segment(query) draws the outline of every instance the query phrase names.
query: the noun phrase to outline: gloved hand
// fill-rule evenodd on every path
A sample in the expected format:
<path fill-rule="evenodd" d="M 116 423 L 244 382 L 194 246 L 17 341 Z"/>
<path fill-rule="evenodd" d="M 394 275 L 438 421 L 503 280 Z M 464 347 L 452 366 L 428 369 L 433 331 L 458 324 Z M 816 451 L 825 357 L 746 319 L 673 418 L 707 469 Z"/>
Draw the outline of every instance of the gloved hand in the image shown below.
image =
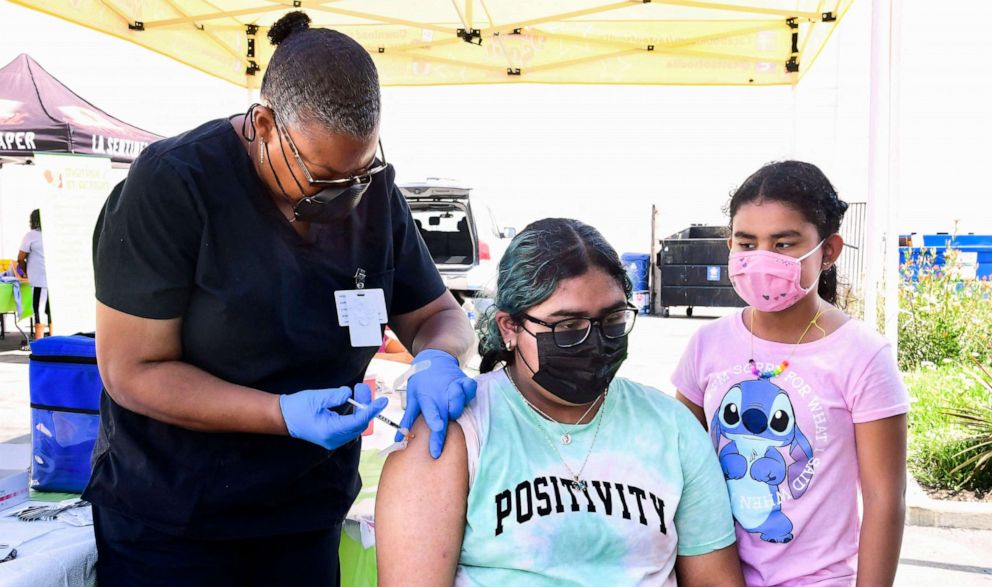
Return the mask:
<path fill-rule="evenodd" d="M 414 374 L 409 380 L 407 386 L 407 407 L 400 426 L 411 429 L 417 417 L 422 413 L 431 433 L 429 444 L 431 456 L 436 459 L 440 457 L 444 443 L 449 419 L 456 419 L 462 415 L 465 405 L 475 398 L 477 383 L 461 370 L 457 359 L 449 353 L 433 349 L 426 349 L 417 354 L 413 361 L 414 366 L 424 361 L 430 361 L 430 366 L 424 371 Z M 395 438 L 397 442 L 401 440 L 402 435 L 398 433 Z"/>
<path fill-rule="evenodd" d="M 295 438 L 306 440 L 330 450 L 335 449 L 358 437 L 367 427 L 370 421 L 386 407 L 389 399 L 381 397 L 372 402 L 370 386 L 363 384 L 356 384 L 354 392 L 354 400 L 369 407 L 365 409 L 355 407 L 353 413 L 346 415 L 341 415 L 329 409 L 343 405 L 352 395 L 352 391 L 349 387 L 315 390 L 307 390 L 280 396 L 280 406 L 285 424 L 290 435 Z"/>

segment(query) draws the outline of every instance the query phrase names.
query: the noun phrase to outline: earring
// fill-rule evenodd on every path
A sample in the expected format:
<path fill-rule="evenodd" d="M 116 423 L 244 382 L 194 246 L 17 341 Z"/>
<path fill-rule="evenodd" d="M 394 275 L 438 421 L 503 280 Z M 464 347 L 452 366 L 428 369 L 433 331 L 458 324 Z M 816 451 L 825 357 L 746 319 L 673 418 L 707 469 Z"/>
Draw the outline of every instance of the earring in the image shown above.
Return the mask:
<path fill-rule="evenodd" d="M 511 351 L 513 350 L 513 346 L 512 342 L 508 341 L 505 342 L 505 347 L 507 351 Z"/>
<path fill-rule="evenodd" d="M 260 142 L 259 155 L 259 162 L 260 164 L 264 164 L 265 158 L 265 151 Z"/>

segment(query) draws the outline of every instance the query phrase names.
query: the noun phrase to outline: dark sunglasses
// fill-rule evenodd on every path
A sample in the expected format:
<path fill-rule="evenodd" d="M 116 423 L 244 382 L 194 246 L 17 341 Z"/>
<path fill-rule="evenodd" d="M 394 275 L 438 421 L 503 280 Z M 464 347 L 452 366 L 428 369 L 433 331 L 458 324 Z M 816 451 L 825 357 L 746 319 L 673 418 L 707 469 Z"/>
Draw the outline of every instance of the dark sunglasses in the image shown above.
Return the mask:
<path fill-rule="evenodd" d="M 371 177 L 388 168 L 385 158 L 381 140 L 378 141 L 378 151 L 381 156 L 373 159 L 369 168 L 358 174 L 347 178 L 328 180 L 315 179 L 304 162 L 294 141 L 285 125 L 280 125 L 273 109 L 273 117 L 276 122 L 276 127 L 281 136 L 285 136 L 295 159 L 308 182 L 312 186 L 324 186 L 334 188 L 343 188 L 358 184 L 367 184 L 371 182 Z"/>

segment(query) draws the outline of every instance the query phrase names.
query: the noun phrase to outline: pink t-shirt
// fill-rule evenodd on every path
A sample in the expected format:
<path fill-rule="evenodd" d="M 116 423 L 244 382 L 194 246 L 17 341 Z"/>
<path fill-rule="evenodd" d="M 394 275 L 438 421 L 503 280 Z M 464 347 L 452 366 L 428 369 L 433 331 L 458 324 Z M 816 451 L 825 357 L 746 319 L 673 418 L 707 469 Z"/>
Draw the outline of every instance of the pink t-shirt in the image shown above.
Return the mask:
<path fill-rule="evenodd" d="M 886 340 L 853 318 L 823 339 L 799 345 L 789 361 L 790 366 L 780 375 L 767 380 L 755 378 L 747 364 L 751 356 L 751 336 L 739 311 L 701 327 L 690 341 L 671 382 L 687 399 L 702 407 L 730 492 L 740 553 L 747 585 L 792 585 L 845 586 L 855 585 L 859 527 L 858 506 L 859 473 L 853 425 L 908 412 L 908 396 Z M 761 371 L 771 370 L 788 357 L 795 345 L 754 338 L 754 358 Z"/>

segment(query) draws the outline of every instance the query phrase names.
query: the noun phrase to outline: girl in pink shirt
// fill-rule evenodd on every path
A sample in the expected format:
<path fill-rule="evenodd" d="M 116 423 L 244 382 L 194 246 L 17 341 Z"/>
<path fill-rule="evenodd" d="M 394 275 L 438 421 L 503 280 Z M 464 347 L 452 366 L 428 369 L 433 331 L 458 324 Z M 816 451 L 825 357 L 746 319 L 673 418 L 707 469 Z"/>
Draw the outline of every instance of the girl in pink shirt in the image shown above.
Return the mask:
<path fill-rule="evenodd" d="M 729 278 L 748 308 L 703 326 L 691 339 L 672 380 L 681 399 L 709 431 L 726 479 L 736 524 L 739 551 L 748 585 L 885 586 L 894 582 L 903 530 L 908 399 L 889 344 L 871 328 L 838 310 L 836 262 L 844 243 L 837 233 L 847 207 L 819 168 L 807 163 L 788 161 L 766 165 L 748 178 L 732 197 L 728 206 L 731 219 Z M 858 516 L 858 489 L 863 500 L 863 517 Z"/>

